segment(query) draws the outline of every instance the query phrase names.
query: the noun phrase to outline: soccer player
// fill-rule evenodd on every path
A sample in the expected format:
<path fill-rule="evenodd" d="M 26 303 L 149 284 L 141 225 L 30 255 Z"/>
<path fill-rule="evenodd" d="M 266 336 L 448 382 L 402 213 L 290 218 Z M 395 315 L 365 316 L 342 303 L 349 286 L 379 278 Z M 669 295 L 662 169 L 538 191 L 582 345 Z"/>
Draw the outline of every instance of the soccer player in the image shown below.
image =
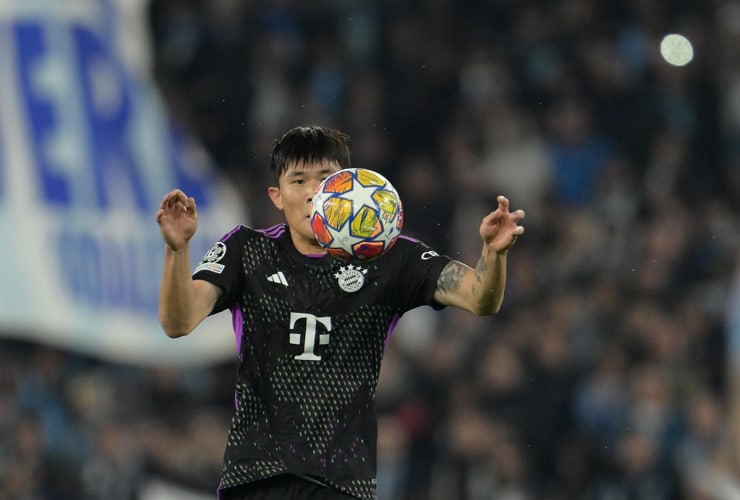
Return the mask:
<path fill-rule="evenodd" d="M 504 297 L 507 252 L 523 231 L 523 210 L 509 211 L 509 200 L 499 195 L 497 209 L 484 217 L 479 229 L 483 244 L 481 257 L 474 268 L 438 253 L 420 241 L 402 236 L 387 253 L 368 262 L 346 263 L 329 256 L 315 240 L 309 220 L 312 196 L 320 182 L 333 172 L 351 166 L 347 134 L 318 126 L 301 126 L 288 131 L 273 147 L 270 166 L 276 183 L 267 189 L 274 206 L 284 213 L 285 222 L 262 230 L 239 225 L 214 244 L 191 274 L 189 242 L 197 231 L 198 215 L 195 200 L 176 188 L 164 196 L 156 216 L 165 244 L 165 258 L 160 292 L 159 319 L 166 334 L 174 338 L 190 334 L 206 316 L 230 309 L 238 347 L 234 416 L 228 436 L 218 494 L 222 500 L 261 499 L 375 499 L 377 425 L 374 403 L 381 362 L 389 335 L 404 312 L 425 304 L 437 309 L 452 305 L 479 315 L 497 313 Z"/>

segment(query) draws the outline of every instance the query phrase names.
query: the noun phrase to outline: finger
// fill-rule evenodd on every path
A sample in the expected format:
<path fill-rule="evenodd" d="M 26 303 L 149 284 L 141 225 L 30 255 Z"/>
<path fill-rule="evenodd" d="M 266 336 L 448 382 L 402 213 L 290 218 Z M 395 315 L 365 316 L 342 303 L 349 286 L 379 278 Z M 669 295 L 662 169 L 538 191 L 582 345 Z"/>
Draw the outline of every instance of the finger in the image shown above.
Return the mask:
<path fill-rule="evenodd" d="M 170 209 L 175 206 L 178 200 L 176 194 L 172 193 L 165 196 L 162 201 L 160 208 L 165 209 Z"/>
<path fill-rule="evenodd" d="M 170 202 L 166 205 L 165 210 L 171 213 L 176 213 L 188 210 L 187 209 L 184 204 L 181 200 L 175 198 L 175 199 L 170 200 Z"/>
<path fill-rule="evenodd" d="M 169 207 L 176 211 L 180 212 L 195 213 L 195 201 L 193 197 L 188 197 L 180 191 L 171 201 Z"/>
<path fill-rule="evenodd" d="M 484 217 L 482 222 L 485 224 L 496 224 L 499 218 L 499 214 L 497 211 L 493 211 Z"/>
<path fill-rule="evenodd" d="M 178 189 L 173 189 L 165 195 L 160 205 L 160 208 L 171 207 L 175 206 L 179 202 L 183 204 L 186 208 L 188 205 L 188 198 L 182 190 Z"/>
<path fill-rule="evenodd" d="M 511 218 L 516 222 L 518 222 L 524 219 L 526 215 L 524 211 L 524 210 L 519 209 L 511 213 Z"/>
<path fill-rule="evenodd" d="M 498 208 L 504 212 L 508 212 L 510 203 L 509 202 L 508 198 L 502 195 L 498 195 L 500 196 L 497 196 Z"/>

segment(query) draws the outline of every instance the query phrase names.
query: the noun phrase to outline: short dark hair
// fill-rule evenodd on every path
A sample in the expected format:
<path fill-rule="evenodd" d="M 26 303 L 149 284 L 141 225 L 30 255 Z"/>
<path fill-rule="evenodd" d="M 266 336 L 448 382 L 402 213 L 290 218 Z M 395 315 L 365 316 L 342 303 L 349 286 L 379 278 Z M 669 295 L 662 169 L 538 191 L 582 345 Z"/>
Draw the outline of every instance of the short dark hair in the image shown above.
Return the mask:
<path fill-rule="evenodd" d="M 276 183 L 278 182 L 279 177 L 291 163 L 309 163 L 326 161 L 335 162 L 343 169 L 351 167 L 349 143 L 350 136 L 338 130 L 314 125 L 308 126 L 298 126 L 288 131 L 279 139 L 275 143 L 272 150 L 270 168 Z"/>

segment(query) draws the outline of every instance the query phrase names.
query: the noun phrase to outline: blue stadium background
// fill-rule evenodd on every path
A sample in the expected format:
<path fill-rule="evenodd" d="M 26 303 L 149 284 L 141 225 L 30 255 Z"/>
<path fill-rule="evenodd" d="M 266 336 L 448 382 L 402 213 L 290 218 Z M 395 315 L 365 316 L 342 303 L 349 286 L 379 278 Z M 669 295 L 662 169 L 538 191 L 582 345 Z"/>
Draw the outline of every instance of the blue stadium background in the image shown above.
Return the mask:
<path fill-rule="evenodd" d="M 501 193 L 527 212 L 526 233 L 509 255 L 509 287 L 501 314 L 483 319 L 455 311 L 415 311 L 401 322 L 387 353 L 379 393 L 379 500 L 527 500 L 729 499 L 740 497 L 740 406 L 738 373 L 740 212 L 740 10 L 733 1 L 629 0 L 471 0 L 245 1 L 151 0 L 148 13 L 155 77 L 172 118 L 204 145 L 222 174 L 238 188 L 254 226 L 270 225 L 279 218 L 266 199 L 271 142 L 289 127 L 307 122 L 339 127 L 352 135 L 353 165 L 376 169 L 392 180 L 405 201 L 405 231 L 466 262 L 477 261 L 479 223 Z M 113 362 L 35 342 L 0 340 L 0 497 L 21 500 L 149 500 L 214 498 L 232 403 L 233 359 L 195 367 L 155 367 Z M 658 54 L 662 36 L 681 32 L 693 42 L 694 58 L 687 66 L 670 66 Z"/>

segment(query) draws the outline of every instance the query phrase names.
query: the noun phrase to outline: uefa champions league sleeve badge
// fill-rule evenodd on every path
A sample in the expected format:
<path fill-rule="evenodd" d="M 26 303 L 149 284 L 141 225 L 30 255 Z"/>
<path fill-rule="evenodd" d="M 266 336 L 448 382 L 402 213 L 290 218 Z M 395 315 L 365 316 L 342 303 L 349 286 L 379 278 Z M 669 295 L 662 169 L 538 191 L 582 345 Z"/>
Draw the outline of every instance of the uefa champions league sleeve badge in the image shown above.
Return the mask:
<path fill-rule="evenodd" d="M 204 270 L 213 272 L 220 275 L 225 267 L 225 265 L 217 263 L 226 255 L 226 245 L 220 241 L 213 244 L 195 269 L 194 273 Z"/>
<path fill-rule="evenodd" d="M 365 282 L 365 274 L 367 273 L 367 269 L 363 269 L 358 266 L 349 265 L 340 267 L 339 272 L 335 273 L 334 276 L 338 280 L 338 284 L 341 290 L 348 293 L 353 293 L 359 291 L 363 286 Z"/>

